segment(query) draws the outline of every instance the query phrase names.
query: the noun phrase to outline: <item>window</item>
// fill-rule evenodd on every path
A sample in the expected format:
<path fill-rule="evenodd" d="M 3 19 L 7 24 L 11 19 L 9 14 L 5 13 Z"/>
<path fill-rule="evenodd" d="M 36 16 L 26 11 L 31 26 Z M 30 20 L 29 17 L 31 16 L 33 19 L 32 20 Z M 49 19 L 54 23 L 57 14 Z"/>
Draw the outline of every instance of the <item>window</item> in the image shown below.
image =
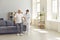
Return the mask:
<path fill-rule="evenodd" d="M 40 3 L 40 0 L 38 0 L 36 1 Z"/>
<path fill-rule="evenodd" d="M 32 7 L 33 5 L 32 10 L 33 10 L 32 19 L 34 19 L 38 18 L 39 20 L 40 16 L 40 0 L 33 0 L 33 1 L 32 5 L 33 3 Z"/>
<path fill-rule="evenodd" d="M 57 15 L 58 17 L 59 22 L 60 20 L 60 4 L 60 0 L 58 0 L 58 12 L 59 14 Z"/>
<path fill-rule="evenodd" d="M 57 19 L 57 0 L 52 0 L 52 5 L 51 3 L 52 7 L 52 19 Z"/>
<path fill-rule="evenodd" d="M 37 6 L 37 12 L 40 12 L 40 3 L 38 3 Z"/>
<path fill-rule="evenodd" d="M 59 18 L 60 16 L 60 0 L 59 1 Z"/>
<path fill-rule="evenodd" d="M 51 0 L 47 0 L 47 20 L 51 20 L 52 17 L 51 13 L 52 15 L 51 10 Z"/>
<path fill-rule="evenodd" d="M 60 8 L 60 0 L 47 0 L 47 20 L 52 20 L 50 19 L 57 20 L 60 15 L 60 10 L 59 12 Z M 58 4 L 59 4 L 59 5 L 58 6 Z"/>

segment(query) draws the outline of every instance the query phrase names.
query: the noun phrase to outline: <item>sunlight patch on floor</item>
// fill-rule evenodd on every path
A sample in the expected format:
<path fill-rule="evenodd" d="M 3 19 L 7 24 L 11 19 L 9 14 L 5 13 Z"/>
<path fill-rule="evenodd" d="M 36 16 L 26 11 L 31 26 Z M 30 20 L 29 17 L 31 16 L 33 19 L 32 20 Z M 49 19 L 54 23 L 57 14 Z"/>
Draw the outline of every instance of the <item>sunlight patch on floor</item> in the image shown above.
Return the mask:
<path fill-rule="evenodd" d="M 60 37 L 56 37 L 57 40 L 60 40 Z"/>
<path fill-rule="evenodd" d="M 47 33 L 49 32 L 44 30 L 38 29 L 33 29 L 33 31 L 36 31 L 42 33 Z"/>

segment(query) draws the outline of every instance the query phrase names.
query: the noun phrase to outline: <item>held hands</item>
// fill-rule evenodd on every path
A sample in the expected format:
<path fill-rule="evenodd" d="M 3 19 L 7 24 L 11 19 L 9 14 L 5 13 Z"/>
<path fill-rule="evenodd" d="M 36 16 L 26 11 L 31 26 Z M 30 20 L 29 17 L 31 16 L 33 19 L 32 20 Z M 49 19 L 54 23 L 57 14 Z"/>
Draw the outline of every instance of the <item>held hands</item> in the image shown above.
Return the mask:
<path fill-rule="evenodd" d="M 27 18 L 23 17 L 23 20 L 26 21 L 26 19 Z"/>

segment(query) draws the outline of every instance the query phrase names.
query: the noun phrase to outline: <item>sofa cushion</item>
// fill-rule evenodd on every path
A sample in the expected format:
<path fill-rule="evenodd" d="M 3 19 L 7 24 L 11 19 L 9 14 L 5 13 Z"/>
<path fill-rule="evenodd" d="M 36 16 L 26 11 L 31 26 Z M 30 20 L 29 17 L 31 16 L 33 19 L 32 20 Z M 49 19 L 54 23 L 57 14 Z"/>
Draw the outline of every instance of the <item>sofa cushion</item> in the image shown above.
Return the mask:
<path fill-rule="evenodd" d="M 2 18 L 0 18 L 0 20 L 5 20 Z"/>
<path fill-rule="evenodd" d="M 5 25 L 10 26 L 14 26 L 14 23 L 11 21 L 10 20 L 6 21 L 7 24 Z"/>
<path fill-rule="evenodd" d="M 0 26 L 6 26 L 6 21 L 2 20 L 0 20 Z"/>
<path fill-rule="evenodd" d="M 5 26 L 1 26 L 0 29 L 0 33 L 7 33 L 7 27 Z"/>

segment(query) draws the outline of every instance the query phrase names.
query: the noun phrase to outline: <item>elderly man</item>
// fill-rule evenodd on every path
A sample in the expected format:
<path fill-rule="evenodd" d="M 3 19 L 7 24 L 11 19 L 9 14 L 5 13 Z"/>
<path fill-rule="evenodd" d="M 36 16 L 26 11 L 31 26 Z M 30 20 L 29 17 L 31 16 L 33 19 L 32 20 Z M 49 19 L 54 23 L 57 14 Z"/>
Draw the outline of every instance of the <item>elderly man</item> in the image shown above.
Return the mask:
<path fill-rule="evenodd" d="M 17 28 L 18 33 L 17 34 L 17 35 L 21 34 L 19 35 L 23 35 L 22 32 L 23 34 L 23 30 L 22 21 L 23 15 L 21 11 L 22 10 L 18 10 L 18 11 L 15 15 L 15 21 Z"/>

